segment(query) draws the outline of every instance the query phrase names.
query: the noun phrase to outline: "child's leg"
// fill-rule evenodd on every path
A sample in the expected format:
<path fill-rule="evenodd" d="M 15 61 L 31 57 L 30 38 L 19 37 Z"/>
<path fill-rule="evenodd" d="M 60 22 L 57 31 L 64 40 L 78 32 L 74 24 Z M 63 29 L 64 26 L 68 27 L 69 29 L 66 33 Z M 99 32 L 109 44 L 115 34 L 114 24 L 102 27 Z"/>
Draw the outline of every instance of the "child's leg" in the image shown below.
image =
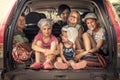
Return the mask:
<path fill-rule="evenodd" d="M 64 64 L 61 57 L 58 57 L 56 62 L 54 63 L 54 67 L 57 69 L 67 69 L 68 67 L 68 66 L 65 62 Z"/>
<path fill-rule="evenodd" d="M 35 52 L 35 62 L 32 64 L 30 66 L 31 69 L 40 69 L 42 67 L 40 63 L 41 57 L 41 53 L 37 52 Z"/>
<path fill-rule="evenodd" d="M 53 68 L 52 63 L 52 62 L 55 58 L 55 53 L 54 53 L 57 48 L 57 43 L 53 42 L 52 41 L 50 48 L 50 53 L 52 54 L 46 55 L 46 60 L 43 65 L 44 65 L 44 69 L 52 69 Z"/>
<path fill-rule="evenodd" d="M 71 67 L 74 69 L 75 65 L 74 67 L 75 63 L 76 65 L 75 61 L 71 60 L 69 62 Z"/>
<path fill-rule="evenodd" d="M 55 59 L 55 55 L 51 54 L 52 55 L 48 55 L 46 56 L 46 60 L 47 62 L 51 62 Z"/>
<path fill-rule="evenodd" d="M 87 66 L 87 62 L 84 60 L 82 60 L 77 63 L 73 63 L 75 64 L 71 65 L 73 69 L 76 69 L 74 70 L 78 69 L 82 69 L 86 67 Z"/>
<path fill-rule="evenodd" d="M 96 46 L 96 42 L 94 40 L 90 34 L 89 36 L 89 32 L 88 34 L 87 32 L 83 34 L 83 40 L 85 48 L 85 50 L 89 50 L 94 47 Z"/>
<path fill-rule="evenodd" d="M 51 55 L 53 54 L 49 55 L 46 56 L 46 60 L 43 65 L 44 65 L 44 69 L 52 69 L 53 68 L 52 63 L 55 57 L 55 55 Z"/>
<path fill-rule="evenodd" d="M 39 52 L 35 52 L 35 62 L 41 63 L 40 62 L 40 53 Z"/>
<path fill-rule="evenodd" d="M 46 58 L 45 60 L 45 55 L 42 53 L 40 53 L 40 61 L 41 64 L 45 62 Z M 39 54 L 37 55 L 35 56 L 39 56 Z"/>
<path fill-rule="evenodd" d="M 71 60 L 69 62 L 71 66 L 75 65 L 75 61 Z"/>
<path fill-rule="evenodd" d="M 55 52 L 56 48 L 57 50 L 58 44 L 57 42 L 56 42 L 52 42 L 50 48 L 51 51 Z M 52 53 L 55 54 L 57 53 Z"/>

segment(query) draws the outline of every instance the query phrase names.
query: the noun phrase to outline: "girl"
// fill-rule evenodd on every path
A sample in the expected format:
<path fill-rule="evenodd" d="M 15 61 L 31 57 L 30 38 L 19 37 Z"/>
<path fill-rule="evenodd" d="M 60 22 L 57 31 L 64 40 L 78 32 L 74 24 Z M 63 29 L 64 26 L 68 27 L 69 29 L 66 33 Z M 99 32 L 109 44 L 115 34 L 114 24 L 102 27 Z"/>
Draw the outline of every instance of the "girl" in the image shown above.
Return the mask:
<path fill-rule="evenodd" d="M 43 66 L 44 69 L 51 69 L 53 68 L 52 64 L 52 60 L 53 60 L 56 54 L 55 50 L 56 50 L 58 43 L 58 41 L 56 37 L 51 34 L 52 28 L 52 21 L 49 19 L 41 19 L 38 23 L 38 25 L 41 31 L 36 35 L 34 40 L 32 44 L 32 49 L 35 50 L 35 56 L 36 60 L 35 58 L 35 63 L 34 63 L 29 67 L 33 69 L 38 69 L 42 68 L 42 66 L 40 62 L 41 61 L 39 60 L 44 61 Z"/>
<path fill-rule="evenodd" d="M 105 51 L 105 32 L 104 28 L 100 27 L 98 24 L 97 20 L 97 16 L 93 13 L 89 13 L 85 16 L 84 20 L 87 25 L 88 29 L 88 31 L 83 34 L 83 38 L 85 49 L 85 51 L 75 56 L 76 59 L 80 59 L 80 58 L 84 60 L 80 60 L 80 62 L 75 65 L 76 67 L 76 69 L 80 69 L 79 65 L 80 66 L 83 65 L 84 62 L 84 66 L 85 68 L 88 64 L 88 66 L 92 65 L 97 66 L 101 66 L 101 65 L 97 59 L 95 59 L 97 60 L 93 59 L 94 55 L 93 53 L 101 53 L 103 56 L 103 48 Z M 88 60 L 86 58 L 85 60 L 85 56 L 87 58 L 88 56 L 92 58 Z"/>
<path fill-rule="evenodd" d="M 76 39 L 78 36 L 78 30 L 72 27 L 67 27 L 69 28 L 63 27 L 62 30 L 61 39 L 62 37 L 62 42 L 60 44 L 60 48 L 59 46 L 60 52 L 60 57 L 57 58 L 57 60 L 54 65 L 56 67 L 54 68 L 61 69 L 66 69 L 70 66 L 72 66 L 73 70 L 74 68 L 75 61 L 74 63 L 75 48 L 76 49 L 80 49 L 75 43 Z M 79 44 L 79 41 L 76 43 Z"/>
<path fill-rule="evenodd" d="M 71 11 L 70 7 L 69 6 L 65 4 L 61 4 L 60 6 L 59 4 L 58 10 L 58 14 L 56 14 L 60 17 L 60 21 L 59 19 L 56 23 L 53 24 L 52 34 L 56 36 L 56 37 L 60 37 L 62 27 L 66 25 L 67 25 L 67 23 L 68 17 Z"/>
<path fill-rule="evenodd" d="M 81 39 L 83 32 L 83 28 L 81 24 L 80 26 L 80 15 L 78 11 L 75 10 L 71 12 L 68 18 L 68 25 L 64 26 L 65 27 L 73 27 L 77 29 L 78 31 L 78 40 L 80 40 L 81 47 L 83 46 L 82 42 L 83 43 Z"/>

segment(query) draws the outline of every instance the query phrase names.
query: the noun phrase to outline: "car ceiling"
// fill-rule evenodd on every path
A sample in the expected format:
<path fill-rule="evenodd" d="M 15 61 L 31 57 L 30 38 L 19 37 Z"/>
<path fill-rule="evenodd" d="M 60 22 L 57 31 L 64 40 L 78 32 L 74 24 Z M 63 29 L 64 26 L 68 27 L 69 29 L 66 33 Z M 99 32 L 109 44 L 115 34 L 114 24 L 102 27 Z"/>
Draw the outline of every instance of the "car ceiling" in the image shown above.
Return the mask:
<path fill-rule="evenodd" d="M 91 3 L 94 3 L 93 0 L 56 0 L 58 1 L 54 0 L 30 0 L 31 2 L 29 6 L 31 9 L 32 7 L 33 12 L 34 11 L 42 9 L 57 9 L 60 4 L 65 4 L 69 5 L 72 9 L 84 9 L 93 10 L 94 7 L 93 6 Z"/>

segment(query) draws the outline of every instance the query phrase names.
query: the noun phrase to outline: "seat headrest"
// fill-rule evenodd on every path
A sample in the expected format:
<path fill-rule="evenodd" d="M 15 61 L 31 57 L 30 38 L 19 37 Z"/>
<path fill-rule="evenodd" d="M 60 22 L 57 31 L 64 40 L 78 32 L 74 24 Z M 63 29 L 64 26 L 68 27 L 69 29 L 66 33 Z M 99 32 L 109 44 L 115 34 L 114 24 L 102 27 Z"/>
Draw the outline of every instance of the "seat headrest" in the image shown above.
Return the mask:
<path fill-rule="evenodd" d="M 45 18 L 46 18 L 46 15 L 43 13 L 31 12 L 27 14 L 26 17 L 26 24 L 37 24 L 40 19 Z"/>

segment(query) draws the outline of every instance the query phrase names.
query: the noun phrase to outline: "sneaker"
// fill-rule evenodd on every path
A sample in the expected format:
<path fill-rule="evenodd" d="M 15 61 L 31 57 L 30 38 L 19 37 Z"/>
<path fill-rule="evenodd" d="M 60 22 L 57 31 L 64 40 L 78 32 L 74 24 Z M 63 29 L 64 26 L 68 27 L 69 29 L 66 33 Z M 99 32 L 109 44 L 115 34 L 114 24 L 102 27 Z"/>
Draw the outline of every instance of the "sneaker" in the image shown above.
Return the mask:
<path fill-rule="evenodd" d="M 44 65 L 44 69 L 52 69 L 53 67 L 51 63 L 52 62 L 44 62 L 43 67 Z"/>
<path fill-rule="evenodd" d="M 55 68 L 58 69 L 68 69 L 68 65 L 65 63 L 59 62 L 55 62 L 54 65 Z"/>
<path fill-rule="evenodd" d="M 86 67 L 87 67 L 87 62 L 85 61 L 81 61 L 77 63 L 76 63 L 73 65 L 71 65 L 73 69 L 77 70 L 78 69 L 82 69 Z"/>
<path fill-rule="evenodd" d="M 40 63 L 37 62 L 33 63 L 31 66 L 30 64 L 30 69 L 38 69 L 42 68 L 42 65 Z"/>

